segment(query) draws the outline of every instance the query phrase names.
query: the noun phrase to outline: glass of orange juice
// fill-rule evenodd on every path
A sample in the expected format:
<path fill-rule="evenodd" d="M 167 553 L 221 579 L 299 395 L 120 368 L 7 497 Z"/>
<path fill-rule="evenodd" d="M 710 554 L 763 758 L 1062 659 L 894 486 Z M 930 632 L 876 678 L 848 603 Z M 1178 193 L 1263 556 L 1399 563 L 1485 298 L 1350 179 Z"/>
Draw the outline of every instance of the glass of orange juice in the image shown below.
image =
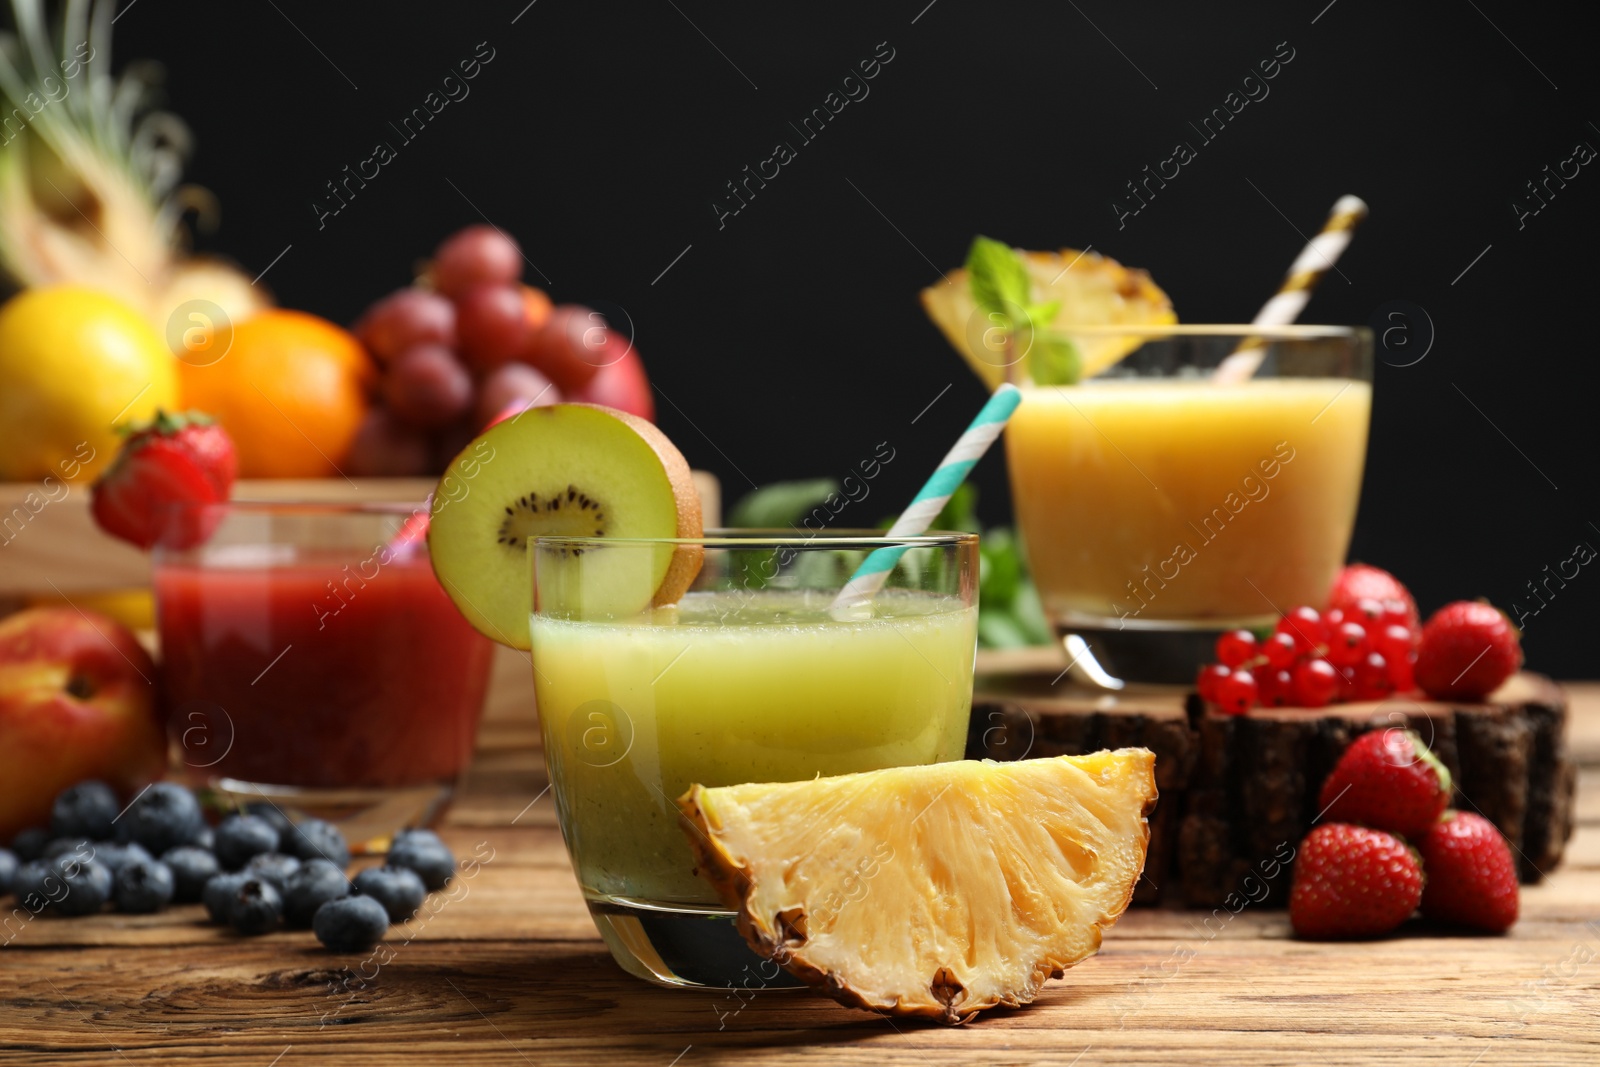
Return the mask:
<path fill-rule="evenodd" d="M 1067 648 L 1077 679 L 1116 689 L 1127 681 L 1190 684 L 1221 630 L 1268 625 L 1282 612 L 1302 603 L 1320 606 L 1349 546 L 1362 478 L 1371 408 L 1372 338 L 1364 329 L 1327 326 L 1160 325 L 1069 329 L 1075 339 L 1115 340 L 1131 354 L 1091 380 L 1068 386 L 1023 386 L 1024 398 L 1005 435 L 1015 511 L 1045 611 Z M 1260 368 L 1247 380 L 1223 383 L 1214 374 L 1224 357 L 1243 348 L 1260 352 Z"/>

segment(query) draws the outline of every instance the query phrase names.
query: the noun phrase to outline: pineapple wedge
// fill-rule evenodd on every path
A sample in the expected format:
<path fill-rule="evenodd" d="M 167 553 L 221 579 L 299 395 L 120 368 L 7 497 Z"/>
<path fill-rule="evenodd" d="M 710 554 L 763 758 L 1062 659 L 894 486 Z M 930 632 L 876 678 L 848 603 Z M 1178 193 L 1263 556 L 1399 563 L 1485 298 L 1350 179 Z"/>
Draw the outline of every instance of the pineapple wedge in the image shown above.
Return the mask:
<path fill-rule="evenodd" d="M 738 913 L 738 927 L 755 950 L 846 1005 L 957 1024 L 994 1005 L 1019 1006 L 1034 1000 L 1044 982 L 1099 950 L 1102 932 L 1125 911 L 1142 870 L 1149 833 L 1145 818 L 1157 799 L 1151 751 L 1140 748 L 1014 762 L 970 761 L 883 770 L 781 784 L 752 784 L 715 788 L 694 785 L 679 801 L 702 873 Z"/>
<path fill-rule="evenodd" d="M 1171 324 L 1178 321 L 1167 294 L 1157 287 L 1145 271 L 1126 267 L 1097 253 L 1064 249 L 1057 253 L 1021 251 L 1032 284 L 1034 297 L 1038 302 L 1060 301 L 1060 308 L 1050 326 L 1071 338 L 1078 347 L 1082 363 L 1081 377 L 1087 379 L 1105 370 L 1139 346 L 1139 337 L 1074 334 L 1073 326 L 1146 326 Z M 925 312 L 991 390 L 1008 380 L 1004 360 L 984 347 L 985 323 L 974 302 L 965 268 L 956 268 L 941 281 L 923 290 L 920 295 Z M 1018 384 L 1029 381 L 1025 356 L 1015 371 Z"/>

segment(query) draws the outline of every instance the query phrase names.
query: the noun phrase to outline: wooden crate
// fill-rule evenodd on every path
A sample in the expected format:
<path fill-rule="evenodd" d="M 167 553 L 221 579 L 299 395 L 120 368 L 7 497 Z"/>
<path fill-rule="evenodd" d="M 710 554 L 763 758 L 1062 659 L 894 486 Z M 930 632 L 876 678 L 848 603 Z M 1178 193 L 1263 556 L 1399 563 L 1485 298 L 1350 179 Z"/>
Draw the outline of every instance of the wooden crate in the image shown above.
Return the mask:
<path fill-rule="evenodd" d="M 150 584 L 149 555 L 100 531 L 91 518 L 87 486 L 57 484 L 53 501 L 38 483 L 0 483 L 0 609 L 29 597 L 143 588 Z M 437 480 L 429 478 L 401 478 L 347 479 L 333 478 L 300 480 L 245 480 L 236 484 L 233 498 L 243 501 L 297 501 L 348 503 L 423 501 Z M 701 499 L 705 526 L 721 524 L 720 487 L 714 475 L 696 470 L 694 480 Z"/>

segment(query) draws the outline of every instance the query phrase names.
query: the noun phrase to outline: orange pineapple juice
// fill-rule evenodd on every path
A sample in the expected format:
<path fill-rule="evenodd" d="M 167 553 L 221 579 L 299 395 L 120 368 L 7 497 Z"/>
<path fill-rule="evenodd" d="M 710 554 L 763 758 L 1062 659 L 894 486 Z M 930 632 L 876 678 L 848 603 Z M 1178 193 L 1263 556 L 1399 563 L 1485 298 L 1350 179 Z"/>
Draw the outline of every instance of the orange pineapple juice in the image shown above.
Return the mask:
<path fill-rule="evenodd" d="M 1298 604 L 1320 604 L 1348 548 L 1362 477 L 1371 405 L 1371 384 L 1345 378 L 1270 378 L 1223 386 L 1201 379 L 1109 378 L 1063 387 L 1029 387 L 1005 434 L 1015 510 L 1045 610 L 1057 626 L 1132 628 L 1143 626 L 1254 624 Z"/>

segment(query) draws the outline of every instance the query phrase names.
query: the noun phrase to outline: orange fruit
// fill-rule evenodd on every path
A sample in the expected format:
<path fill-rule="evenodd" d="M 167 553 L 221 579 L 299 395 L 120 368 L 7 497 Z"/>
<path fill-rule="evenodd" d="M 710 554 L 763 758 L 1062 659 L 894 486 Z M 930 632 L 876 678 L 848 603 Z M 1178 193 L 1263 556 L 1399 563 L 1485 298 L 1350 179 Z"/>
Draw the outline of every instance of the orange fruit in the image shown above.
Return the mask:
<path fill-rule="evenodd" d="M 236 446 L 241 478 L 323 477 L 336 475 L 367 408 L 366 387 L 374 372 L 364 348 L 352 334 L 332 323 L 304 312 L 268 308 L 234 326 L 230 346 L 221 358 L 205 367 L 183 362 L 180 377 L 184 406 L 210 413 L 228 430 Z"/>

